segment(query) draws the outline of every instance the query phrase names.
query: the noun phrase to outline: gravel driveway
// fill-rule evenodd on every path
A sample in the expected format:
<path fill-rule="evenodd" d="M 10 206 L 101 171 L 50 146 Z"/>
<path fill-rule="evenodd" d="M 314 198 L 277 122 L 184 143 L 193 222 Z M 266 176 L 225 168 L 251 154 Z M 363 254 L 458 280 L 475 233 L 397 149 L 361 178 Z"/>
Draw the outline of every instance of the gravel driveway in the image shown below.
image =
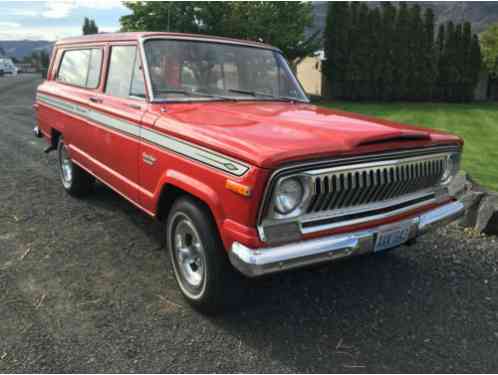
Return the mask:
<path fill-rule="evenodd" d="M 364 257 L 318 268 L 297 271 L 255 281 L 242 291 L 246 301 L 239 311 L 215 318 L 204 317 L 190 309 L 181 299 L 159 240 L 159 225 L 103 185 L 98 185 L 95 194 L 80 201 L 65 194 L 56 174 L 55 154 L 44 155 L 45 141 L 32 137 L 34 90 L 40 79 L 32 75 L 0 78 L 0 372 L 337 372 L 498 372 L 498 241 L 493 238 L 471 237 L 455 226 L 424 237 L 416 245 L 385 254 Z"/>

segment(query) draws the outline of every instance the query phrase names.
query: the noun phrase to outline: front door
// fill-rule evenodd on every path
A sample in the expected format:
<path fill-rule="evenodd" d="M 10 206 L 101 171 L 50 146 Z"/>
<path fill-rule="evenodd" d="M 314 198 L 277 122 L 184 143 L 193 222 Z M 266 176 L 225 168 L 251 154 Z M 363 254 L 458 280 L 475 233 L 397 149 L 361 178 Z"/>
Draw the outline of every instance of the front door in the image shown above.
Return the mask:
<path fill-rule="evenodd" d="M 92 104 L 92 114 L 96 123 L 100 125 L 100 136 L 98 142 L 96 155 L 100 165 L 100 175 L 105 181 L 129 199 L 138 204 L 139 179 L 138 172 L 138 162 L 140 142 L 139 137 L 142 118 L 146 109 L 145 88 L 139 53 L 136 44 L 118 44 L 110 47 L 107 74 L 104 91 Z"/>

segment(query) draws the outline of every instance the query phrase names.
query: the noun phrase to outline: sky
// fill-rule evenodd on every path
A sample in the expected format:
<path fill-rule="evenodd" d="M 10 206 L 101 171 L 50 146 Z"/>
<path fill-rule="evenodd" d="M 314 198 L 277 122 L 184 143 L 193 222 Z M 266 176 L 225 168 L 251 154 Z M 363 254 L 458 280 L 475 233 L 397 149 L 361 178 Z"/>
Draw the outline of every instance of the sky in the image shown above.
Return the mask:
<path fill-rule="evenodd" d="M 81 35 L 84 16 L 95 19 L 100 31 L 109 32 L 116 31 L 120 28 L 119 19 L 122 15 L 130 14 L 129 10 L 123 6 L 119 0 L 66 0 L 44 1 L 6 1 L 0 0 L 0 40 L 56 40 L 64 37 Z"/>

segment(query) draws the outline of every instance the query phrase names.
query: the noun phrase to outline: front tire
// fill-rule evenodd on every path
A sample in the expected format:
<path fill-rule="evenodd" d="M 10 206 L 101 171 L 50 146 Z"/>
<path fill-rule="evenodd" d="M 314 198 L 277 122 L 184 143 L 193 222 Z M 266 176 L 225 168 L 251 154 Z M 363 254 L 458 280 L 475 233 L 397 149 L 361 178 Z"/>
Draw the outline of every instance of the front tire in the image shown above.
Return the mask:
<path fill-rule="evenodd" d="M 95 180 L 93 176 L 72 162 L 62 136 L 59 139 L 57 150 L 58 160 L 58 168 L 61 181 L 64 188 L 69 194 L 79 197 L 87 195 L 92 191 L 93 185 Z"/>
<path fill-rule="evenodd" d="M 214 221 L 209 211 L 204 205 L 189 197 L 184 197 L 179 199 L 174 203 L 166 222 L 166 243 L 172 266 L 177 283 L 184 297 L 193 307 L 202 312 L 212 314 L 223 310 L 235 301 L 231 292 L 237 284 L 238 276 L 231 265 L 225 252 Z"/>

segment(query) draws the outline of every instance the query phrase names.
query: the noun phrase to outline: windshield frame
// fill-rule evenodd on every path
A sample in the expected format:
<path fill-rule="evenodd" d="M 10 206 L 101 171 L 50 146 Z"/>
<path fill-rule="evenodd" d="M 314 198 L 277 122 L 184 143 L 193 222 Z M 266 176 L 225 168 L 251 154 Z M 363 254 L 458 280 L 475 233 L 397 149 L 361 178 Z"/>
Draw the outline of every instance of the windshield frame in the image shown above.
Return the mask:
<path fill-rule="evenodd" d="M 174 36 L 158 36 L 142 37 L 139 41 L 140 51 L 142 55 L 143 68 L 145 75 L 146 87 L 149 102 L 154 103 L 178 103 L 224 101 L 247 101 L 270 102 L 279 102 L 286 101 L 300 103 L 310 103 L 310 100 L 301 84 L 290 67 L 287 60 L 283 55 L 282 51 L 275 47 L 263 45 L 259 46 L 249 42 L 219 39 L 215 38 L 203 37 L 180 36 L 176 35 Z M 246 48 L 269 50 L 279 55 L 290 78 L 304 99 L 287 100 L 289 98 L 253 97 L 248 96 L 242 97 L 229 97 L 225 98 L 221 97 L 189 97 L 184 99 L 180 98 L 156 98 L 154 95 L 147 56 L 145 52 L 145 43 L 155 40 L 171 40 L 186 41 L 240 46 Z"/>

